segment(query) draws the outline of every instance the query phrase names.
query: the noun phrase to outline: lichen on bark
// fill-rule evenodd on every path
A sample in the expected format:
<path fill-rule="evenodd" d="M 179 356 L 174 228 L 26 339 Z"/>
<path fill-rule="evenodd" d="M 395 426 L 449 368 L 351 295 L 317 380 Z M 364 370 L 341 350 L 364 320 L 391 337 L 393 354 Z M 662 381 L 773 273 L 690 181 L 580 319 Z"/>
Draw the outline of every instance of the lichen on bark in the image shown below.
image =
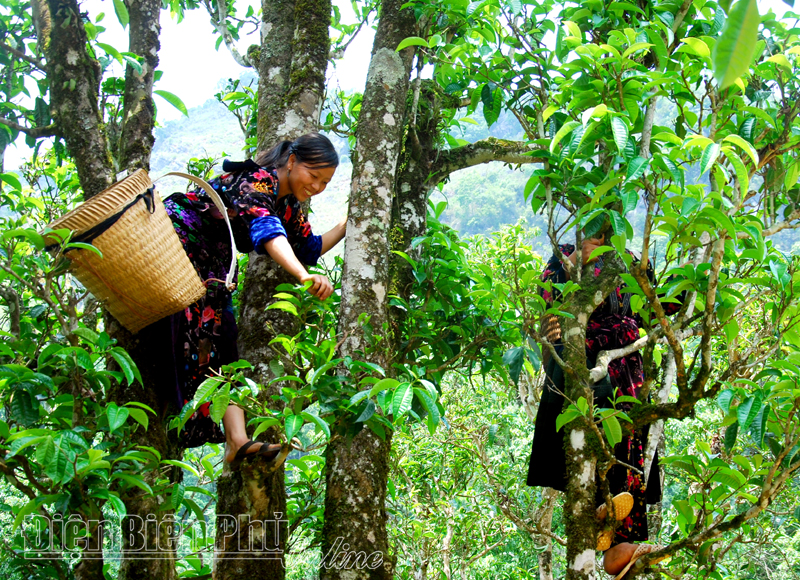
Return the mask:
<path fill-rule="evenodd" d="M 401 40 L 414 34 L 416 23 L 413 12 L 397 0 L 384 1 L 373 49 L 357 132 L 345 249 L 339 334 L 348 336 L 342 343 L 341 355 L 362 358 L 388 369 L 390 340 L 372 340 L 387 327 L 387 314 L 391 221 L 395 179 L 404 121 L 413 50 L 394 51 Z M 350 441 L 343 439 L 330 443 L 326 451 L 326 493 L 322 553 L 328 554 L 342 537 L 352 553 L 380 554 L 383 564 L 375 569 L 334 566 L 320 568 L 320 580 L 375 578 L 392 578 L 395 558 L 390 554 L 386 526 L 385 502 L 391 434 L 386 434 L 385 441 L 368 429 L 364 429 Z M 363 313 L 369 318 L 368 326 L 364 324 Z"/>

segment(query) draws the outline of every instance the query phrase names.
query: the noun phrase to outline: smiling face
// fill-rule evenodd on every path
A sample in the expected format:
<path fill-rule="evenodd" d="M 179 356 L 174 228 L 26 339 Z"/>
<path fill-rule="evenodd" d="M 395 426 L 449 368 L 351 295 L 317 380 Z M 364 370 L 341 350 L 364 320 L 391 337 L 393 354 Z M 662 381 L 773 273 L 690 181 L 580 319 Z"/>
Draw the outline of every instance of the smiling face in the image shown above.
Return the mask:
<path fill-rule="evenodd" d="M 292 153 L 287 163 L 288 174 L 287 178 L 289 190 L 300 202 L 304 202 L 323 191 L 332 178 L 336 170 L 336 167 L 316 167 L 307 165 L 296 161 L 295 157 Z"/>

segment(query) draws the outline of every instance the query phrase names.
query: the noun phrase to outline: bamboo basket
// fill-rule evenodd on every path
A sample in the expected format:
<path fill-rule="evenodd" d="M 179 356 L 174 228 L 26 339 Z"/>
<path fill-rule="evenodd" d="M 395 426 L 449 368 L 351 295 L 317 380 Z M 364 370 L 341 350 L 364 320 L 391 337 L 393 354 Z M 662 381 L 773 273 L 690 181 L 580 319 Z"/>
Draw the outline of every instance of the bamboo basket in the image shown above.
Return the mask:
<path fill-rule="evenodd" d="M 88 249 L 69 249 L 65 254 L 71 261 L 71 272 L 122 325 L 133 333 L 166 316 L 178 312 L 204 296 L 206 288 L 186 254 L 153 183 L 145 170 L 140 169 L 47 226 L 54 230 L 66 228 L 74 231 L 72 240 L 90 243 L 101 252 L 102 257 Z M 229 286 L 234 273 L 233 264 L 227 282 Z"/>

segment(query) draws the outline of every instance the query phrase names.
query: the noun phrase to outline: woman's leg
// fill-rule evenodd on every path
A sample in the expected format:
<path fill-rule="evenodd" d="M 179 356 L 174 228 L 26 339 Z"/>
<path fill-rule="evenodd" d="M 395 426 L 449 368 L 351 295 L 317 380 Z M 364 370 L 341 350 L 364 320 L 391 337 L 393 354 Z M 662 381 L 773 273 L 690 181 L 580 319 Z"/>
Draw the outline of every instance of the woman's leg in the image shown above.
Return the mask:
<path fill-rule="evenodd" d="M 603 563 L 604 569 L 607 574 L 616 575 L 620 573 L 630 561 L 638 545 L 631 543 L 621 543 L 614 546 L 605 552 Z"/>
<path fill-rule="evenodd" d="M 229 405 L 222 419 L 226 438 L 226 445 L 225 460 L 229 463 L 233 461 L 239 449 L 249 441 L 246 429 L 244 411 L 236 405 Z M 245 454 L 248 455 L 259 452 L 268 443 L 257 442 L 257 444 L 251 446 L 247 449 Z M 277 444 L 273 444 L 276 456 L 282 447 Z"/>

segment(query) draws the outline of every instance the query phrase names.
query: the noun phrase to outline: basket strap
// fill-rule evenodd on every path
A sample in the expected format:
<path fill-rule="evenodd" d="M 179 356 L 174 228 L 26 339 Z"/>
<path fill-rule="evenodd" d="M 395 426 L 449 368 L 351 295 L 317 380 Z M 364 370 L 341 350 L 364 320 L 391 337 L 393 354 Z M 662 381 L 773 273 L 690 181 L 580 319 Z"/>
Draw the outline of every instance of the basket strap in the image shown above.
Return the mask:
<path fill-rule="evenodd" d="M 193 175 L 181 172 L 169 172 L 152 181 L 155 182 L 163 178 L 169 176 L 175 176 L 187 179 L 203 189 L 208 195 L 222 215 L 229 232 L 230 236 L 232 255 L 231 263 L 229 269 L 225 282 L 226 287 L 232 291 L 236 288 L 233 279 L 236 273 L 237 262 L 236 255 L 236 247 L 232 227 L 228 216 L 227 209 L 218 193 L 214 190 L 212 186 L 204 180 Z"/>

